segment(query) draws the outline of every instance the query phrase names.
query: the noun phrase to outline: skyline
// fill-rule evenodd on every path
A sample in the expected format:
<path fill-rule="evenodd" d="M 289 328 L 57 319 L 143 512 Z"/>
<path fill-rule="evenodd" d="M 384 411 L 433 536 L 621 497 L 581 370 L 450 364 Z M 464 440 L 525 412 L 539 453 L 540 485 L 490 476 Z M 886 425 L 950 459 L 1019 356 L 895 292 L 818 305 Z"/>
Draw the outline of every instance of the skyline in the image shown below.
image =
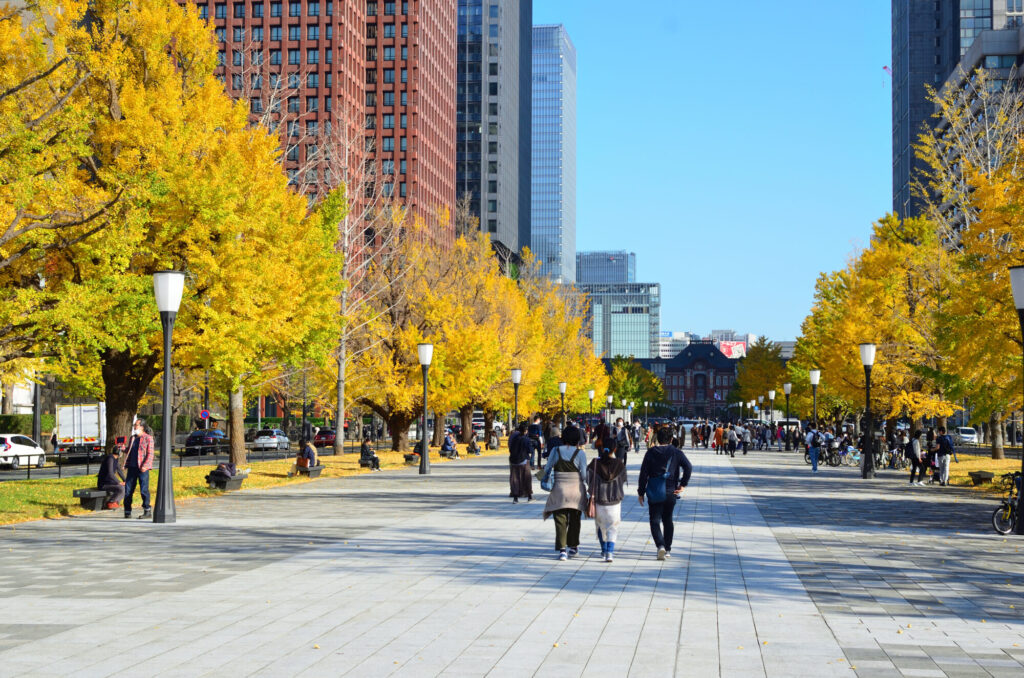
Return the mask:
<path fill-rule="evenodd" d="M 680 331 L 729 327 L 780 340 L 795 339 L 812 303 L 814 283 L 820 273 L 839 269 L 869 239 L 871 224 L 891 209 L 891 81 L 883 69 L 891 60 L 889 2 L 870 0 L 852 14 L 845 5 L 804 1 L 769 5 L 748 0 L 730 5 L 727 21 L 718 5 L 664 6 L 656 23 L 644 15 L 612 11 L 620 6 L 607 0 L 535 0 L 533 24 L 563 24 L 577 49 L 577 194 L 577 251 L 621 249 L 637 252 L 637 281 L 662 284 L 661 329 Z M 626 42 L 645 35 L 643 60 L 625 58 Z M 644 143 L 632 133 L 660 125 L 667 132 Z M 651 114 L 652 97 L 666 113 L 662 118 Z M 812 96 L 799 97 L 802 84 L 809 83 Z M 762 63 L 775 77 L 765 77 L 756 70 Z"/>

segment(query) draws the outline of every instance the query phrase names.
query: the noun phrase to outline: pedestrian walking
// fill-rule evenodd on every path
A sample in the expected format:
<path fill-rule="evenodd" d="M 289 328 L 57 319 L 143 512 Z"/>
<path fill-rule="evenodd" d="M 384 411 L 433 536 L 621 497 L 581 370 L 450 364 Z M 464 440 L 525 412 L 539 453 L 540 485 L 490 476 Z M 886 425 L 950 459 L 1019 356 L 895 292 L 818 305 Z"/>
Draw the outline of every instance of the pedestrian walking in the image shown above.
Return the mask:
<path fill-rule="evenodd" d="M 948 485 L 950 458 L 953 452 L 953 443 L 951 438 L 946 432 L 945 427 L 939 427 L 939 435 L 936 440 L 937 449 L 936 449 L 939 478 L 940 485 L 944 486 Z"/>
<path fill-rule="evenodd" d="M 602 557 L 605 562 L 613 562 L 614 550 L 618 529 L 621 519 L 621 503 L 625 495 L 625 464 L 614 457 L 610 450 L 606 448 L 601 451 L 600 456 L 590 463 L 587 470 L 590 500 L 594 506 L 594 515 L 597 537 L 602 549 Z"/>
<path fill-rule="evenodd" d="M 716 424 L 713 444 L 717 454 L 726 454 L 727 452 L 723 448 L 722 444 L 724 432 L 721 424 Z"/>
<path fill-rule="evenodd" d="M 688 484 L 692 473 L 692 465 L 684 453 L 670 444 L 672 436 L 670 429 L 664 428 L 659 430 L 657 438 L 659 445 L 648 450 L 642 463 L 638 484 L 639 503 L 642 507 L 647 497 L 651 534 L 657 548 L 657 560 L 665 560 L 671 553 L 674 532 L 673 515 L 676 502 L 682 491 Z"/>
<path fill-rule="evenodd" d="M 528 429 L 528 435 L 534 442 L 536 457 L 535 463 L 531 456 L 531 467 L 538 469 L 542 466 L 542 456 L 545 449 L 541 419 L 540 415 L 535 415 L 532 423 Z"/>
<path fill-rule="evenodd" d="M 133 436 L 125 462 L 125 479 L 124 518 L 131 518 L 132 512 L 133 496 L 137 485 L 142 499 L 143 514 L 138 518 L 143 519 L 152 517 L 149 486 L 149 473 L 153 465 L 154 455 L 154 443 L 151 429 L 142 419 L 136 419 L 133 426 Z"/>
<path fill-rule="evenodd" d="M 528 434 L 528 426 L 527 422 L 521 422 L 517 431 L 513 432 L 509 438 L 509 460 L 510 474 L 509 478 L 511 503 L 518 503 L 521 496 L 531 502 L 533 495 L 532 487 L 531 462 L 536 443 Z"/>
<path fill-rule="evenodd" d="M 692 447 L 695 449 L 700 446 L 700 433 L 701 425 L 697 423 L 692 425 L 690 430 Z"/>
<path fill-rule="evenodd" d="M 746 455 L 748 451 L 749 446 L 751 443 L 751 434 L 749 425 L 742 428 L 742 444 L 743 454 Z"/>
<path fill-rule="evenodd" d="M 734 458 L 738 446 L 739 438 L 736 430 L 733 424 L 730 424 L 726 433 L 727 447 L 729 454 Z"/>
<path fill-rule="evenodd" d="M 543 515 L 545 520 L 550 516 L 554 516 L 555 530 L 555 547 L 559 554 L 558 559 L 563 561 L 578 554 L 581 517 L 587 506 L 587 498 L 584 476 L 587 463 L 585 451 L 581 448 L 581 438 L 579 430 L 572 426 L 563 433 L 563 445 L 550 451 L 545 469 L 543 486 L 550 488 Z"/>
<path fill-rule="evenodd" d="M 823 441 L 817 427 L 816 422 L 812 422 L 805 439 L 805 443 L 808 448 L 808 453 L 811 460 L 812 470 L 813 474 L 818 472 L 818 463 L 821 445 Z"/>
<path fill-rule="evenodd" d="M 915 430 L 906 450 L 906 454 L 911 466 L 909 484 L 914 485 L 921 486 L 924 475 L 925 469 L 922 458 L 922 452 L 920 439 L 922 434 L 922 430 Z M 917 475 L 917 480 L 915 483 L 915 472 Z"/>

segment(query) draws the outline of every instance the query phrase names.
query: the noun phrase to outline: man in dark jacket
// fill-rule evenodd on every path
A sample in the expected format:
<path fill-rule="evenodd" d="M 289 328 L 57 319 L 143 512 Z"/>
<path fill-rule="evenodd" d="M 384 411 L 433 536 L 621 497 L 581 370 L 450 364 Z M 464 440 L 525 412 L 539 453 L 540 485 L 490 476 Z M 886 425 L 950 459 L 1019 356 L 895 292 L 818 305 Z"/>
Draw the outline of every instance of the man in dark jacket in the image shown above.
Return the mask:
<path fill-rule="evenodd" d="M 115 447 L 106 454 L 101 461 L 97 479 L 97 488 L 107 492 L 105 508 L 110 509 L 118 508 L 124 496 L 124 484 L 125 476 L 119 464 L 120 447 Z"/>
<path fill-rule="evenodd" d="M 510 479 L 510 494 L 514 503 L 518 503 L 520 497 L 525 497 L 528 501 L 532 499 L 532 477 L 530 473 L 530 464 L 536 444 L 531 437 L 527 434 L 528 426 L 526 422 L 521 422 L 517 431 L 513 432 L 508 439 L 509 451 Z"/>
<path fill-rule="evenodd" d="M 671 445 L 672 433 L 671 428 L 663 427 L 657 433 L 658 446 L 650 448 L 643 459 L 638 484 L 639 503 L 643 506 L 645 496 L 650 488 L 651 496 L 648 503 L 650 526 L 653 539 L 658 549 L 657 556 L 658 560 L 664 560 L 670 556 L 674 531 L 673 514 L 676 502 L 683 488 L 687 486 L 692 473 L 692 465 L 681 450 Z M 663 483 L 663 488 L 657 487 Z M 654 501 L 656 495 L 659 501 Z"/>
<path fill-rule="evenodd" d="M 542 457 L 545 446 L 543 435 L 543 429 L 540 416 L 535 414 L 533 422 L 528 428 L 527 434 L 532 441 L 536 452 L 536 463 L 534 464 L 531 456 L 531 465 L 535 468 L 540 468 L 544 465 Z"/>

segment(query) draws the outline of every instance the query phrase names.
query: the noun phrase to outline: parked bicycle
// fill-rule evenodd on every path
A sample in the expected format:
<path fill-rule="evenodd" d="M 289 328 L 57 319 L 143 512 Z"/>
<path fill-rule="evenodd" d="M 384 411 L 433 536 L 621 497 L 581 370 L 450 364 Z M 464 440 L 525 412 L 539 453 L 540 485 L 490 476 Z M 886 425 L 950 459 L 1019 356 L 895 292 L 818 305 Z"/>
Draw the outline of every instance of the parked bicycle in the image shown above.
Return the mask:
<path fill-rule="evenodd" d="M 1004 481 L 1009 479 L 1010 483 L 1007 497 L 1002 500 L 1000 506 L 993 512 L 992 523 L 995 530 L 1001 534 L 1008 534 L 1014 531 L 1017 518 L 1016 510 L 1021 482 L 1021 472 L 1016 472 L 1001 475 Z"/>

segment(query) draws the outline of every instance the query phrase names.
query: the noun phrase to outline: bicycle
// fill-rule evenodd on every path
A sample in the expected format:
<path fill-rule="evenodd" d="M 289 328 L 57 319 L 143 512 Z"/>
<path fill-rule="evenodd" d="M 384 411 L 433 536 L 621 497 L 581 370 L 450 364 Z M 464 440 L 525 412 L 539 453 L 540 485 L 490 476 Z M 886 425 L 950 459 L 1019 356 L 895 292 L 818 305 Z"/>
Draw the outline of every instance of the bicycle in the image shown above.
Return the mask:
<path fill-rule="evenodd" d="M 992 513 L 992 523 L 996 532 L 1002 534 L 1008 534 L 1014 531 L 1015 525 L 1017 519 L 1016 508 L 1020 491 L 1021 477 L 1021 472 L 1015 472 L 1002 475 L 1003 480 L 1011 479 L 1007 497 L 1002 500 L 1000 506 Z"/>

